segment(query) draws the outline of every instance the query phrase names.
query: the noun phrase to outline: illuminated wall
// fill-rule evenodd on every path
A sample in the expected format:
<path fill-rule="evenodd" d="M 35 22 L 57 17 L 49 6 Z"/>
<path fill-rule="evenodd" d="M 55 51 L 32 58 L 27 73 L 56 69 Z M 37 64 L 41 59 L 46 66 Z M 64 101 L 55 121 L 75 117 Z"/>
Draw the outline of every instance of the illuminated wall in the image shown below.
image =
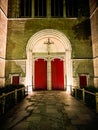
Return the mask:
<path fill-rule="evenodd" d="M 90 0 L 90 13 L 91 17 L 90 15 L 91 23 L 91 27 L 92 41 L 93 54 L 93 58 L 94 70 L 94 84 L 97 88 L 98 86 L 98 0 Z"/>
<path fill-rule="evenodd" d="M 4 86 L 5 82 L 5 65 L 6 51 L 6 46 L 7 32 L 7 0 L 0 0 L 0 85 L 1 87 Z"/>
<path fill-rule="evenodd" d="M 88 13 L 86 11 L 86 6 L 84 7 L 81 3 L 86 0 L 81 0 L 77 3 L 79 4 L 78 13 L 77 14 L 75 10 L 75 16 L 71 15 L 70 17 L 63 12 L 64 13 L 62 17 L 51 17 L 50 8 L 51 3 L 50 0 L 46 0 L 48 1 L 47 12 L 47 17 L 35 17 L 34 14 L 34 8 L 32 8 L 30 15 L 31 16 L 24 16 L 28 14 L 28 13 L 25 14 L 19 10 L 20 5 L 20 0 L 9 0 L 9 6 L 8 10 L 9 14 L 8 15 L 8 27 L 7 38 L 6 59 L 5 73 L 6 77 L 6 84 L 10 84 L 11 82 L 11 77 L 15 74 L 19 74 L 20 78 L 20 83 L 22 83 L 28 85 L 26 82 L 26 78 L 28 78 L 28 82 L 30 80 L 29 79 L 27 75 L 27 62 L 29 58 L 32 62 L 32 46 L 28 49 L 30 52 L 31 50 L 30 56 L 27 55 L 27 49 L 26 51 L 27 46 L 28 42 L 31 38 L 32 36 L 36 34 L 40 31 L 48 29 L 52 29 L 58 31 L 66 37 L 70 41 L 71 47 L 72 48 L 70 61 L 72 64 L 72 73 L 73 83 L 70 85 L 79 86 L 79 75 L 83 74 L 87 76 L 88 80 L 88 85 L 93 85 L 93 60 L 92 47 L 90 29 L 90 21 L 88 17 Z M 33 68 L 32 67 L 31 61 L 28 66 L 29 67 Z M 34 73 L 31 73 L 32 75 L 29 77 L 32 78 Z M 32 41 L 32 45 L 33 45 L 36 41 Z M 26 8 L 27 13 L 28 12 L 26 7 L 25 6 L 24 12 Z M 65 6 L 64 8 L 64 12 L 66 10 Z M 32 1 L 32 6 L 34 6 L 33 2 Z M 83 9 L 83 13 L 80 13 L 82 10 Z M 30 83 L 31 86 L 34 83 Z M 21 1 L 25 1 L 26 0 L 21 0 Z M 88 3 L 86 2 L 85 6 L 86 5 Z M 63 0 L 64 3 L 65 0 Z"/>

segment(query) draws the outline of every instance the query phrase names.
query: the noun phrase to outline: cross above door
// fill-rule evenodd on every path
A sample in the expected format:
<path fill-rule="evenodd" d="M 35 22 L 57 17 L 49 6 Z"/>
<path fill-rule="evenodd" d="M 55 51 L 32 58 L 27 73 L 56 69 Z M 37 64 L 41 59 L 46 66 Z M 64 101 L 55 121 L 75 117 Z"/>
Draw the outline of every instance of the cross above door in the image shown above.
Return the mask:
<path fill-rule="evenodd" d="M 55 43 L 49 39 L 51 38 L 48 38 L 48 41 L 43 43 L 48 45 L 47 46 L 48 55 L 50 55 L 50 45 Z"/>

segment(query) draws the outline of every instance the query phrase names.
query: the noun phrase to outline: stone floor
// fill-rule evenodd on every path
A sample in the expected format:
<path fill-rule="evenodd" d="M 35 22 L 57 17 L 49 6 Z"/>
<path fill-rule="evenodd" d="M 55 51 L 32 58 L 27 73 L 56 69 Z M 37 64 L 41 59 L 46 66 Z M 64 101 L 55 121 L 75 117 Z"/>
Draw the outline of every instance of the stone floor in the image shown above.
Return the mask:
<path fill-rule="evenodd" d="M 84 104 L 77 100 L 65 91 L 34 91 L 34 92 L 26 97 L 22 102 L 18 104 L 8 113 L 4 116 L 0 122 L 0 130 L 93 130 L 98 129 L 98 115 L 87 107 Z"/>

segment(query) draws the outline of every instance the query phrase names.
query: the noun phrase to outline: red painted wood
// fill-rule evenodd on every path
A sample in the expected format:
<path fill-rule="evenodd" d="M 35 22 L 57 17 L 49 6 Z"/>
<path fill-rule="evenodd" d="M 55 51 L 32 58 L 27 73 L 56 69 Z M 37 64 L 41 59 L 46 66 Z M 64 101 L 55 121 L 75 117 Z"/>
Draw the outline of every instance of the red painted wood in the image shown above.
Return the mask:
<path fill-rule="evenodd" d="M 85 76 L 81 76 L 79 77 L 80 81 L 80 88 L 85 88 L 83 87 L 87 86 L 87 77 Z"/>
<path fill-rule="evenodd" d="M 51 62 L 51 66 L 52 78 L 52 89 L 55 90 L 64 90 L 64 70 L 63 61 L 59 59 L 55 59 Z"/>
<path fill-rule="evenodd" d="M 12 79 L 12 84 L 15 85 L 19 85 L 19 76 L 13 76 Z"/>
<path fill-rule="evenodd" d="M 39 59 L 35 61 L 35 90 L 46 90 L 47 88 L 47 61 L 46 61 L 43 59 Z"/>

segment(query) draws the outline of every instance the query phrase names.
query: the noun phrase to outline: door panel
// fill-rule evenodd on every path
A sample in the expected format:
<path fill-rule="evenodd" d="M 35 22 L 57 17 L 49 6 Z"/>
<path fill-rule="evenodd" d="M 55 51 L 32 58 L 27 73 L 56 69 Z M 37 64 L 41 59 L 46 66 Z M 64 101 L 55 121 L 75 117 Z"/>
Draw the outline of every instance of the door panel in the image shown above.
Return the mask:
<path fill-rule="evenodd" d="M 35 82 L 34 80 L 35 84 L 35 90 L 46 90 L 47 88 L 47 61 L 46 61 L 43 59 L 39 59 L 35 61 L 35 80 L 34 78 Z"/>
<path fill-rule="evenodd" d="M 85 88 L 83 87 L 87 86 L 87 77 L 85 76 L 79 76 L 80 82 L 80 88 Z"/>
<path fill-rule="evenodd" d="M 64 71 L 63 60 L 58 59 L 54 59 L 51 63 L 51 68 L 52 76 L 51 74 L 52 78 L 52 89 L 55 90 L 64 90 Z"/>
<path fill-rule="evenodd" d="M 19 85 L 19 76 L 13 76 L 12 79 L 12 84 L 15 85 Z"/>

